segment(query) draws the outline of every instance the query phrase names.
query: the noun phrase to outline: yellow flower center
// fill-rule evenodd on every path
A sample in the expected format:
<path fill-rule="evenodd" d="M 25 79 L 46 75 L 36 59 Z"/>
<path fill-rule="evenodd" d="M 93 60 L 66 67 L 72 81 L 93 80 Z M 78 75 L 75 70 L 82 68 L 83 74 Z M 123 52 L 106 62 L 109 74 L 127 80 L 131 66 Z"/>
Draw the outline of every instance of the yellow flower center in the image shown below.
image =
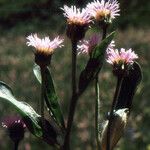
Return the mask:
<path fill-rule="evenodd" d="M 72 24 L 81 25 L 81 26 L 85 24 L 85 20 L 77 18 L 73 17 L 75 18 L 69 19 L 67 20 L 68 24 Z"/>
<path fill-rule="evenodd" d="M 110 10 L 106 9 L 104 10 L 99 10 L 96 15 L 95 18 L 97 21 L 101 21 L 106 18 L 110 16 Z"/>
<path fill-rule="evenodd" d="M 42 55 L 46 55 L 47 56 L 52 54 L 54 50 L 55 49 L 49 48 L 40 47 L 38 48 L 37 49 L 37 53 L 41 54 Z"/>

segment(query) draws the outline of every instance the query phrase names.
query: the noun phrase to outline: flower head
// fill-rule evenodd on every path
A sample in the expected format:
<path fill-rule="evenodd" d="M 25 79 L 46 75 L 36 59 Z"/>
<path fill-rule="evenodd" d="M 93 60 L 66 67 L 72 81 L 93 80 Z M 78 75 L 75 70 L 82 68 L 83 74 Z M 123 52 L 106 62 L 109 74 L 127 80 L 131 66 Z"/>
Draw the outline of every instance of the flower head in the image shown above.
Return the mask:
<path fill-rule="evenodd" d="M 100 41 L 101 37 L 98 35 L 95 34 L 92 36 L 91 37 L 89 40 L 84 40 L 80 43 L 82 44 L 77 46 L 78 48 L 78 54 L 83 53 L 87 54 L 91 54 L 92 51 Z"/>
<path fill-rule="evenodd" d="M 63 39 L 60 39 L 59 36 L 55 38 L 53 38 L 55 39 L 51 41 L 49 38 L 50 37 L 46 37 L 41 39 L 36 35 L 38 34 L 33 34 L 32 36 L 32 34 L 28 36 L 27 39 L 28 40 L 27 43 L 28 46 L 33 46 L 36 50 L 34 51 L 35 55 L 35 60 L 38 65 L 47 65 L 51 62 L 49 62 L 52 54 L 56 48 L 64 46 L 62 45 Z"/>
<path fill-rule="evenodd" d="M 89 54 L 90 56 L 91 53 L 95 48 L 101 41 L 101 37 L 99 35 L 95 34 L 88 40 L 84 40 L 80 43 L 82 44 L 77 46 L 78 48 L 78 54 L 82 53 L 87 54 Z M 109 45 L 107 49 L 107 52 L 110 48 L 111 50 L 115 45 L 114 41 L 112 41 Z"/>
<path fill-rule="evenodd" d="M 113 65 L 116 64 L 121 64 L 119 63 L 124 64 L 128 64 L 133 63 L 134 60 L 138 58 L 138 55 L 133 52 L 131 48 L 128 50 L 123 49 L 125 48 L 121 48 L 119 52 L 118 49 L 111 49 L 107 51 L 107 57 L 108 55 L 107 60 L 107 62 Z"/>
<path fill-rule="evenodd" d="M 67 19 L 68 24 L 72 24 L 81 25 L 81 26 L 89 24 L 91 21 L 90 15 L 87 13 L 86 9 L 82 9 L 82 10 L 78 8 L 75 7 L 77 6 L 73 6 L 69 7 L 65 5 L 63 6 L 65 7 L 61 8 L 64 12 L 64 15 Z"/>
<path fill-rule="evenodd" d="M 120 9 L 119 8 L 119 4 L 117 0 L 107 0 L 109 1 L 104 0 L 98 1 L 100 0 L 94 0 L 94 2 L 92 2 L 87 5 L 87 9 L 91 16 L 92 17 L 97 21 L 100 22 L 100 21 L 111 22 L 111 20 L 115 18 L 115 17 L 120 15 L 119 13 Z"/>
<path fill-rule="evenodd" d="M 131 48 L 128 50 L 123 49 L 125 48 L 121 48 L 120 51 L 117 49 L 116 49 L 111 48 L 107 50 L 107 57 L 106 61 L 111 64 L 113 65 L 113 72 L 115 76 L 120 77 L 128 75 L 130 69 L 132 69 L 132 65 L 134 61 L 134 60 L 138 58 L 137 54 L 134 53 Z"/>
<path fill-rule="evenodd" d="M 91 21 L 91 18 L 89 14 L 86 9 L 80 9 L 75 7 L 77 6 L 73 6 L 69 7 L 65 5 L 63 6 L 65 7 L 61 8 L 64 12 L 64 15 L 67 19 L 67 28 L 66 33 L 68 37 L 69 38 L 73 41 L 78 41 L 84 38 L 86 32 L 88 28 Z"/>
<path fill-rule="evenodd" d="M 18 142 L 23 139 L 26 126 L 22 119 L 20 117 L 16 116 L 10 116 L 5 118 L 4 118 L 2 122 L 2 126 L 7 129 L 9 136 L 14 142 Z"/>
<path fill-rule="evenodd" d="M 55 38 L 53 38 L 55 39 L 51 41 L 49 38 L 50 37 L 46 37 L 41 39 L 36 35 L 38 34 L 33 34 L 32 36 L 32 34 L 28 36 L 27 39 L 28 40 L 27 43 L 28 46 L 32 46 L 36 49 L 36 53 L 43 53 L 44 55 L 48 55 L 52 54 L 55 49 L 59 47 L 60 47 L 64 46 L 62 45 L 63 39 L 60 39 L 59 36 Z"/>

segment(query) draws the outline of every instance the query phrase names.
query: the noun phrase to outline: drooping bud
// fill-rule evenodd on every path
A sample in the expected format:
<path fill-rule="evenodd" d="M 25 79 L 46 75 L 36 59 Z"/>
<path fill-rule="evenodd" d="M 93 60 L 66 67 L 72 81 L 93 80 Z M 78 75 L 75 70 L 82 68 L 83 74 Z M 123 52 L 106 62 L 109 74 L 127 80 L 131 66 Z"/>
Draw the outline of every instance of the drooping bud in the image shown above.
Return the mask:
<path fill-rule="evenodd" d="M 19 117 L 15 116 L 11 116 L 9 117 L 5 117 L 7 118 L 3 119 L 2 124 L 3 127 L 7 129 L 8 134 L 10 138 L 14 143 L 18 143 L 19 142 L 24 138 L 24 134 L 26 126 L 22 119 Z"/>

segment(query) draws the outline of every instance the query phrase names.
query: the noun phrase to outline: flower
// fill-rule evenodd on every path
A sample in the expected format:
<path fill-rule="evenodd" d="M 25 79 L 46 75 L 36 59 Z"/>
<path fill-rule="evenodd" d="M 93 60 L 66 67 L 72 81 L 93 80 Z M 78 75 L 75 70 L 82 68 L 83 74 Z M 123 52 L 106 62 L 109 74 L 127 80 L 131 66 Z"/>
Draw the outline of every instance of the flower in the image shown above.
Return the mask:
<path fill-rule="evenodd" d="M 89 14 L 87 13 L 86 9 L 80 9 L 75 7 L 77 6 L 73 6 L 69 7 L 65 5 L 63 6 L 65 7 L 61 8 L 64 12 L 64 15 L 67 19 L 68 24 L 74 24 L 83 26 L 89 24 L 91 22 L 91 18 Z"/>
<path fill-rule="evenodd" d="M 100 36 L 96 34 L 95 34 L 92 36 L 91 37 L 89 40 L 84 40 L 80 43 L 82 44 L 77 46 L 78 50 L 78 54 L 83 53 L 87 54 L 91 54 L 92 51 L 100 41 Z"/>
<path fill-rule="evenodd" d="M 110 22 L 111 22 L 111 19 L 112 21 L 115 17 L 120 15 L 119 12 L 120 12 L 119 5 L 118 1 L 116 0 L 110 0 L 106 1 L 104 0 L 98 1 L 100 0 L 93 0 L 95 1 L 88 4 L 87 5 L 87 9 L 89 13 L 91 16 L 91 17 L 95 18 L 95 20 L 99 22 L 105 20 L 103 21 Z"/>
<path fill-rule="evenodd" d="M 64 5 L 63 9 L 62 7 L 61 9 L 65 12 L 63 13 L 64 15 L 67 19 L 67 28 L 66 33 L 68 37 L 69 38 L 73 41 L 78 41 L 84 38 L 86 32 L 88 28 L 91 21 L 91 18 L 89 14 L 86 9 L 80 9 L 75 6 L 67 7 L 69 6 Z"/>
<path fill-rule="evenodd" d="M 124 64 L 132 64 L 134 60 L 138 58 L 138 56 L 134 51 L 133 52 L 131 48 L 127 50 L 126 50 L 123 48 L 121 48 L 120 51 L 117 49 L 111 49 L 107 51 L 107 62 L 113 65 L 116 64 L 121 64 L 119 63 Z"/>
<path fill-rule="evenodd" d="M 40 66 L 46 66 L 50 64 L 51 56 L 56 48 L 64 46 L 62 45 L 63 39 L 60 39 L 59 36 L 55 38 L 52 41 L 48 38 L 50 37 L 46 37 L 41 39 L 36 35 L 38 34 L 33 34 L 32 36 L 32 34 L 28 36 L 27 39 L 28 40 L 27 43 L 28 46 L 33 46 L 36 50 L 34 51 L 35 55 L 35 62 Z"/>
<path fill-rule="evenodd" d="M 5 117 L 2 122 L 2 126 L 7 129 L 9 136 L 14 142 L 18 142 L 23 139 L 26 126 L 22 119 L 20 117 L 16 116 L 8 116 L 10 117 Z"/>
<path fill-rule="evenodd" d="M 78 50 L 78 54 L 82 53 L 87 54 L 89 54 L 90 56 L 91 53 L 98 44 L 99 43 L 101 42 L 101 37 L 99 35 L 95 34 L 88 40 L 84 40 L 80 43 L 82 44 L 77 46 Z M 115 45 L 114 41 L 112 41 L 109 45 L 107 49 L 107 52 L 110 48 L 111 50 Z"/>
<path fill-rule="evenodd" d="M 27 39 L 28 40 L 27 43 L 28 46 L 32 46 L 36 48 L 36 53 L 40 53 L 46 55 L 51 55 L 53 53 L 56 48 L 64 46 L 62 45 L 63 39 L 60 39 L 59 36 L 55 38 L 53 38 L 55 39 L 51 41 L 49 38 L 50 37 L 46 37 L 41 39 L 36 35 L 38 34 L 33 34 L 32 36 L 32 34 L 28 36 Z"/>

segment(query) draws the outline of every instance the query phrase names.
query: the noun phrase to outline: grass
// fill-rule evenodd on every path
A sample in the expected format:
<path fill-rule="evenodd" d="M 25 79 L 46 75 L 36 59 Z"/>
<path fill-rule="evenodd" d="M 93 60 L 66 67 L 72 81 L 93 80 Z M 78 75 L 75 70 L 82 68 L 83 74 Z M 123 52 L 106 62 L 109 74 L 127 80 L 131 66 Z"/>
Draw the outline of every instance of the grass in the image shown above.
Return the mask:
<path fill-rule="evenodd" d="M 143 72 L 143 80 L 140 86 L 137 91 L 133 104 L 133 108 L 128 126 L 125 135 L 122 139 L 118 145 L 118 149 L 123 150 L 127 149 L 134 150 L 150 150 L 149 146 L 150 141 L 149 122 L 150 113 L 149 104 L 150 104 L 149 100 L 150 94 L 149 90 L 150 86 L 150 72 L 149 68 L 150 64 L 149 59 L 150 59 L 150 55 L 149 51 L 150 47 L 150 39 L 149 37 L 150 33 L 150 29 L 141 29 L 129 28 L 123 31 L 117 31 L 116 41 L 116 45 L 119 47 L 133 48 L 139 56 L 138 62 L 141 64 Z M 32 67 L 34 63 L 34 57 L 30 48 L 26 46 L 26 41 L 25 37 L 31 32 L 35 32 L 36 29 L 31 25 L 26 26 L 20 25 L 8 31 L 1 31 L 2 33 L 0 36 L 0 80 L 5 82 L 11 86 L 15 94 L 18 99 L 23 100 L 29 103 L 35 110 L 39 112 L 38 108 L 39 94 L 40 87 L 35 78 L 32 71 Z M 95 103 L 94 94 L 94 87 L 92 83 L 91 85 L 84 94 L 81 98 L 77 106 L 77 111 L 74 124 L 73 131 L 72 141 L 73 149 L 78 150 L 84 149 L 89 150 L 95 149 L 94 128 L 94 101 Z M 67 115 L 67 111 L 69 104 L 69 99 L 71 94 L 70 87 L 70 79 L 71 71 L 70 66 L 71 57 L 70 48 L 71 46 L 68 39 L 65 37 L 65 48 L 57 50 L 53 57 L 52 64 L 52 74 L 55 81 L 58 94 L 61 100 L 60 102 L 66 119 Z M 105 63 L 100 77 L 101 81 L 100 90 L 102 102 L 101 106 L 103 117 L 105 116 L 110 106 L 115 86 L 115 79 L 112 75 L 111 71 L 111 67 Z M 30 144 L 32 150 L 39 149 L 48 149 L 48 146 L 28 133 L 27 132 L 25 138 L 21 145 L 20 149 L 24 149 L 26 144 Z M 9 150 L 11 145 L 6 133 L 1 127 L 0 129 L 0 149 Z M 0 117 L 15 113 L 15 110 L 3 103 L 1 103 L 0 108 Z M 55 31 L 51 30 L 47 27 L 38 31 L 42 34 L 49 34 L 54 36 L 56 32 L 62 30 L 63 26 L 59 28 L 57 26 Z M 86 63 L 86 56 L 78 56 L 78 74 L 84 67 Z M 61 36 L 65 36 L 64 34 Z"/>

